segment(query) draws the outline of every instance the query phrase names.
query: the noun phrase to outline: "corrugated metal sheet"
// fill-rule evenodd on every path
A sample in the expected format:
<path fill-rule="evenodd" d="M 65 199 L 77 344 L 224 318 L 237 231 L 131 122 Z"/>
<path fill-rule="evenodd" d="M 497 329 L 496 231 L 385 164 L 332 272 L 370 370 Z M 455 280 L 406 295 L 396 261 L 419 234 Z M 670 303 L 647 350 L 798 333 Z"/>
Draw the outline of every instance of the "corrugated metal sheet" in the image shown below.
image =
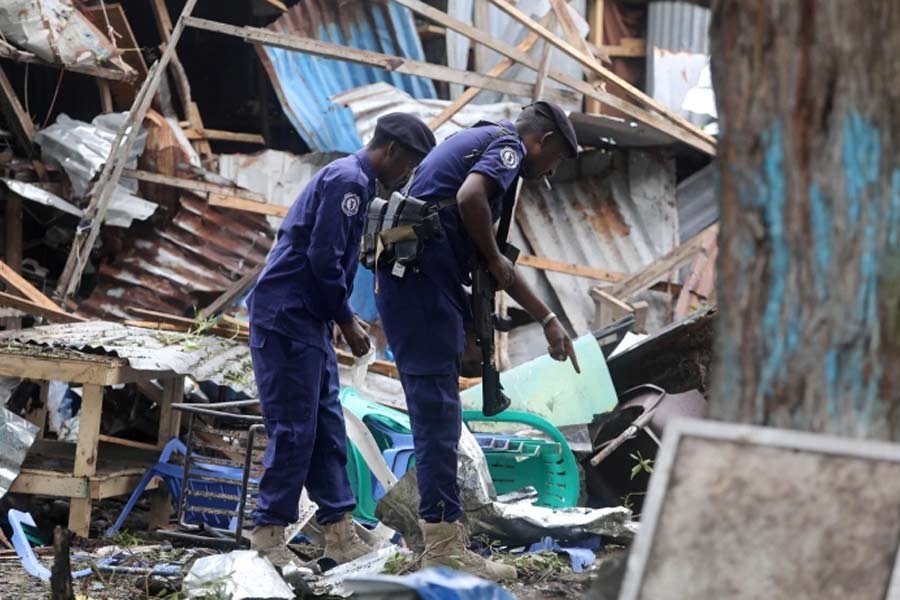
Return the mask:
<path fill-rule="evenodd" d="M 126 359 L 131 367 L 138 370 L 169 370 L 179 374 L 189 375 L 198 381 L 209 381 L 256 397 L 256 389 L 248 345 L 217 337 L 180 334 L 133 327 L 105 321 L 92 322 L 45 326 L 0 333 L 0 342 L 16 342 L 79 351 L 97 352 Z"/>
<path fill-rule="evenodd" d="M 646 40 L 647 56 L 647 90 L 649 94 L 695 123 L 702 126 L 710 121 L 710 117 L 683 110 L 682 104 L 688 90 L 696 86 L 703 70 L 709 61 L 709 37 L 710 9 L 685 1 L 660 0 L 649 3 Z"/>
<path fill-rule="evenodd" d="M 532 254 L 549 259 L 627 273 L 635 273 L 678 244 L 678 217 L 675 199 L 675 178 L 673 161 L 660 155 L 632 150 L 609 159 L 607 154 L 595 153 L 582 158 L 581 172 L 597 174 L 554 184 L 551 192 L 541 182 L 524 185 L 516 214 L 517 226 L 513 238 Z M 589 293 L 590 288 L 597 284 L 596 280 L 521 267 L 519 272 L 539 290 L 551 291 L 576 333 L 581 335 L 590 332 L 595 309 Z"/>
<path fill-rule="evenodd" d="M 181 315 L 188 308 L 200 304 L 198 294 L 214 295 L 225 291 L 232 283 L 263 262 L 274 238 L 272 230 L 263 216 L 240 211 L 211 207 L 203 200 L 187 194 L 180 199 L 180 208 L 173 219 L 142 234 L 131 232 L 127 250 L 110 263 L 101 266 L 98 275 L 98 283 L 88 299 L 79 306 L 79 313 L 88 317 L 123 318 L 134 317 L 124 310 L 131 306 Z"/>
<path fill-rule="evenodd" d="M 377 119 L 383 115 L 392 112 L 405 112 L 415 115 L 427 123 L 445 109 L 451 102 L 442 100 L 417 100 L 405 92 L 387 83 L 376 83 L 349 90 L 332 98 L 334 104 L 347 107 L 351 113 L 360 139 L 366 142 L 373 136 Z M 450 135 L 483 120 L 498 122 L 505 119 L 513 119 L 519 114 L 522 105 L 511 102 L 489 104 L 469 104 L 462 109 L 450 120 L 434 131 L 438 144 Z"/>
<path fill-rule="evenodd" d="M 714 162 L 679 183 L 677 190 L 678 211 L 680 231 L 680 239 L 682 243 L 696 235 L 719 219 L 719 207 L 717 191 L 718 165 Z"/>
<path fill-rule="evenodd" d="M 436 97 L 433 83 L 427 79 L 388 72 L 381 69 L 270 47 L 257 48 L 286 114 L 311 150 L 353 152 L 362 146 L 354 126 L 352 113 L 331 103 L 332 96 L 358 86 L 378 82 L 387 82 L 419 99 Z M 338 2 L 319 0 L 303 0 L 268 27 L 277 32 L 294 34 L 358 48 L 423 61 L 424 55 L 412 15 L 409 10 L 390 1 L 342 0 Z"/>

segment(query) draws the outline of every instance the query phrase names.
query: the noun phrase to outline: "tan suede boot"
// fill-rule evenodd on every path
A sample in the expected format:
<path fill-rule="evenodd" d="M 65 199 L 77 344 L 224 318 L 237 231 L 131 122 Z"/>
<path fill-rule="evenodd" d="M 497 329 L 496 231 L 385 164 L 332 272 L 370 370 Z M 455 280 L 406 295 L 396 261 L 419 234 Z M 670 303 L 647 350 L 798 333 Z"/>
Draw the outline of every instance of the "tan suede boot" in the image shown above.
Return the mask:
<path fill-rule="evenodd" d="M 302 566 L 302 562 L 287 546 L 284 539 L 284 526 L 266 525 L 255 527 L 251 533 L 250 540 L 251 549 L 257 551 L 271 562 L 275 567 L 282 568 L 292 563 L 298 568 Z"/>
<path fill-rule="evenodd" d="M 468 549 L 465 528 L 461 522 L 452 522 L 428 523 L 420 521 L 420 526 L 423 531 L 425 539 L 425 550 L 422 556 L 422 563 L 424 568 L 444 566 L 467 572 L 478 577 L 492 581 L 510 580 L 515 579 L 517 575 L 514 567 L 486 559 Z"/>
<path fill-rule="evenodd" d="M 348 513 L 339 521 L 322 526 L 325 539 L 325 547 L 322 555 L 335 560 L 339 565 L 348 562 L 372 552 L 373 548 L 361 539 L 357 533 L 351 515 Z"/>

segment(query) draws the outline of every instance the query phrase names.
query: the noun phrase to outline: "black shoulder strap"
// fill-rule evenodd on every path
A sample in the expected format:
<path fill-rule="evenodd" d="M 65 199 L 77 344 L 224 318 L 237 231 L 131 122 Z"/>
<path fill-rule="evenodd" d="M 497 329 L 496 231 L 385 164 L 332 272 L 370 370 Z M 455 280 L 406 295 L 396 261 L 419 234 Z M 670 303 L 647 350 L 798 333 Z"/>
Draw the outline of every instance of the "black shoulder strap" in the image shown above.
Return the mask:
<path fill-rule="evenodd" d="M 518 137 L 518 133 L 509 129 L 498 123 L 490 121 L 481 120 L 470 128 L 490 126 L 497 128 L 488 138 L 482 146 L 464 157 L 474 164 L 494 141 L 502 137 L 513 136 Z"/>
<path fill-rule="evenodd" d="M 501 216 L 498 227 L 496 237 L 497 244 L 501 251 L 506 246 L 508 239 L 519 187 L 518 182 L 518 178 L 516 178 L 504 194 L 502 210 Z"/>

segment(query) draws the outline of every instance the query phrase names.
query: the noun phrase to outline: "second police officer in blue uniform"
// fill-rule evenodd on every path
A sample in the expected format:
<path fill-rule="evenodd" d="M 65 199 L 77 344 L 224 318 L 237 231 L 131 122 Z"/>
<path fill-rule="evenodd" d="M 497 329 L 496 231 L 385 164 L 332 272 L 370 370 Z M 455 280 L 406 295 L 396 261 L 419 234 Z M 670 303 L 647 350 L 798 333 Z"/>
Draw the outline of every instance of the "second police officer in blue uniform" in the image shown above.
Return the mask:
<path fill-rule="evenodd" d="M 336 356 L 332 341 L 332 326 L 336 323 L 355 356 L 365 356 L 370 344 L 365 325 L 350 309 L 349 300 L 358 263 L 361 233 L 367 205 L 376 192 L 376 179 L 389 189 L 402 184 L 435 143 L 433 134 L 417 117 L 395 112 L 378 120 L 373 140 L 364 149 L 329 164 L 315 175 L 289 210 L 263 270 L 249 298 L 251 356 L 268 439 L 251 544 L 281 568 L 296 558 L 284 543 L 284 526 L 298 519 L 298 503 L 303 485 L 318 505 L 317 519 L 323 527 L 326 541 L 325 554 L 342 564 L 372 550 L 357 534 L 350 515 L 356 505 L 346 474 L 346 434 L 338 396 L 339 386 Z"/>
<path fill-rule="evenodd" d="M 415 172 L 407 194 L 422 201 L 440 203 L 453 198 L 457 201 L 439 210 L 443 234 L 424 243 L 415 265 L 406 269 L 378 268 L 377 306 L 400 373 L 413 430 L 418 483 L 421 500 L 419 509 L 426 546 L 422 566 L 452 566 L 491 580 L 515 578 L 515 569 L 483 558 L 467 549 L 457 482 L 457 456 L 461 425 L 461 407 L 458 388 L 459 366 L 465 343 L 465 321 L 470 318 L 470 308 L 463 286 L 469 284 L 473 253 L 479 253 L 499 285 L 543 327 L 551 356 L 557 360 L 571 359 L 577 372 L 578 366 L 571 340 L 556 317 L 517 274 L 513 264 L 499 252 L 493 225 L 500 218 L 505 193 L 516 186 L 519 178 L 537 179 L 551 174 L 564 157 L 578 155 L 574 129 L 563 111 L 555 105 L 541 101 L 525 108 L 514 123 L 482 124 L 450 136 L 429 154 Z"/>

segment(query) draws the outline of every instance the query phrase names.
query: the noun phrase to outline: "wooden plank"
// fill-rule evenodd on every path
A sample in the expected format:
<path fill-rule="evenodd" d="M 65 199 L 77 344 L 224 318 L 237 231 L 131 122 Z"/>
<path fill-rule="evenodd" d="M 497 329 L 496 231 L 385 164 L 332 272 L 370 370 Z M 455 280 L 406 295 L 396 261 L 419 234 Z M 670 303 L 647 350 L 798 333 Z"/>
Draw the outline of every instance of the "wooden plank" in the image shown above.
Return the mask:
<path fill-rule="evenodd" d="M 86 384 L 83 388 L 81 409 L 79 415 L 79 428 L 78 441 L 76 447 L 73 475 L 90 477 L 96 472 L 99 435 L 102 407 L 103 387 L 98 385 Z M 73 497 L 70 502 L 69 529 L 78 535 L 88 538 L 92 508 L 91 498 Z"/>
<path fill-rule="evenodd" d="M 616 283 L 609 290 L 610 294 L 618 298 L 627 299 L 650 288 L 654 283 L 664 278 L 673 270 L 691 258 L 703 249 L 703 245 L 708 236 L 718 232 L 718 225 L 714 224 L 679 246 L 666 255 L 660 258 L 640 272 L 626 279 Z"/>
<path fill-rule="evenodd" d="M 81 497 L 87 498 L 89 494 L 89 488 L 88 479 L 84 477 L 76 477 L 69 474 L 46 472 L 36 472 L 30 469 L 22 469 L 19 475 L 12 483 L 9 492 L 14 493 L 60 497 L 76 498 Z"/>
<path fill-rule="evenodd" d="M 97 80 L 98 89 L 100 94 L 101 113 L 110 113 L 114 111 L 113 105 L 111 89 L 107 80 Z"/>
<path fill-rule="evenodd" d="M 531 97 L 533 90 L 533 84 L 507 80 L 453 68 L 324 42 L 314 39 L 274 32 L 262 28 L 236 26 L 190 17 L 185 20 L 189 26 L 240 38 L 249 43 L 263 45 L 308 53 L 312 55 L 352 62 L 380 68 L 396 73 L 418 76 L 496 91 L 515 96 Z M 555 101 L 568 101 L 576 98 L 573 94 L 554 90 L 547 96 Z"/>
<path fill-rule="evenodd" d="M 82 219 L 82 223 L 90 223 L 90 227 L 78 227 L 75 237 L 56 291 L 57 295 L 64 300 L 68 299 L 76 290 L 81 280 L 81 276 L 99 233 L 100 227 L 105 218 L 108 207 L 125 165 L 128 156 L 141 130 L 140 125 L 143 121 L 174 53 L 178 41 L 185 27 L 184 19 L 191 13 L 198 0 L 187 0 L 182 14 L 160 59 L 151 69 L 143 83 L 128 114 L 116 136 L 108 159 L 91 193 L 91 199 Z"/>
<path fill-rule="evenodd" d="M 281 217 L 285 217 L 289 211 L 289 207 L 272 204 L 265 201 L 253 200 L 213 193 L 209 193 L 207 200 L 210 206 L 225 208 L 259 214 Z"/>
<path fill-rule="evenodd" d="M 18 273 L 21 269 L 23 256 L 22 221 L 22 198 L 18 195 L 4 189 L 0 193 L 5 200 L 5 262 L 12 271 Z"/>
<path fill-rule="evenodd" d="M 107 23 L 117 35 L 118 43 L 121 53 L 121 60 L 135 71 L 135 76 L 132 81 L 125 82 L 119 81 L 112 82 L 108 85 L 111 94 L 110 99 L 110 106 L 115 107 L 127 108 L 133 104 L 137 91 L 136 82 L 142 81 L 147 77 L 148 69 L 143 54 L 132 29 L 128 18 L 121 4 L 105 2 L 98 6 L 83 8 L 83 12 L 89 17 L 94 25 L 105 31 Z"/>
<path fill-rule="evenodd" d="M 184 396 L 184 388 L 185 376 L 179 375 L 177 376 L 168 378 L 162 381 L 163 387 L 163 399 L 159 406 L 160 410 L 159 421 L 158 440 L 157 447 L 162 448 L 173 437 L 178 437 L 180 428 L 181 416 L 181 411 L 175 411 L 171 408 L 173 403 L 182 403 Z"/>
<path fill-rule="evenodd" d="M 529 255 L 521 255 L 516 262 L 517 266 L 524 266 L 549 271 L 563 273 L 575 276 L 595 279 L 603 281 L 615 282 L 625 280 L 629 276 L 624 273 L 614 272 L 587 266 L 557 261 L 541 257 Z"/>
<path fill-rule="evenodd" d="M 587 69 L 585 73 L 593 84 L 596 77 L 596 69 L 601 66 L 598 61 L 594 49 L 590 45 L 585 38 L 580 35 L 577 25 L 567 4 L 564 0 L 550 0 L 551 5 L 557 16 L 558 21 L 568 43 L 577 48 L 587 57 L 593 61 L 594 65 L 594 69 Z M 598 58 L 607 63 L 611 62 L 608 56 L 603 55 Z M 599 51 L 599 47 L 595 50 Z"/>
<path fill-rule="evenodd" d="M 139 382 L 135 384 L 139 391 L 139 392 L 152 401 L 157 403 L 161 403 L 163 398 L 161 389 L 151 382 L 147 381 L 148 382 Z"/>
<path fill-rule="evenodd" d="M 432 24 L 422 24 L 417 27 L 417 32 L 420 38 L 437 37 L 445 37 L 447 32 L 446 28 Z"/>
<path fill-rule="evenodd" d="M 593 98 L 623 113 L 636 120 L 686 143 L 708 154 L 715 154 L 715 140 L 710 141 L 710 136 L 702 132 L 702 136 L 695 134 L 698 129 L 691 124 L 691 129 L 686 129 L 659 115 L 655 114 L 582 80 L 551 69 L 548 73 L 548 77 L 582 94 L 586 97 Z M 491 48 L 496 51 L 536 71 L 540 68 L 539 61 L 522 51 L 432 7 L 419 0 L 393 0 L 417 13 Z M 562 42 L 541 23 L 535 22 L 519 11 L 520 16 L 527 20 L 532 31 L 545 39 L 551 38 L 557 42 Z M 436 118 L 429 126 L 435 127 Z M 499 0 L 490 0 L 495 3 Z"/>
<path fill-rule="evenodd" d="M 210 194 L 215 194 L 231 198 L 237 198 L 254 201 L 260 203 L 267 203 L 264 195 L 240 188 L 184 178 L 165 175 L 142 170 L 124 169 L 121 175 L 142 181 L 164 185 L 181 189 Z"/>
<path fill-rule="evenodd" d="M 0 40 L 0 57 L 16 62 L 34 64 L 55 69 L 61 69 L 67 71 L 104 79 L 120 81 L 130 81 L 135 78 L 135 74 L 121 70 L 101 67 L 87 63 L 83 63 L 65 66 L 61 64 L 51 63 L 44 60 L 31 53 L 20 50 Z"/>
<path fill-rule="evenodd" d="M 598 51 L 613 58 L 646 58 L 646 41 L 642 38 L 622 38 L 619 45 L 597 45 L 591 44 L 591 48 L 595 48 L 595 55 Z"/>
<path fill-rule="evenodd" d="M 146 443 L 103 434 L 97 436 L 99 441 L 121 446 L 128 447 L 151 450 L 157 450 L 159 446 L 152 444 Z"/>
<path fill-rule="evenodd" d="M 134 469 L 121 473 L 107 476 L 90 478 L 89 483 L 89 495 L 92 500 L 100 500 L 111 497 L 125 496 L 131 494 L 137 486 L 143 476 L 144 469 Z M 153 478 L 144 489 L 149 490 L 155 490 L 160 488 L 160 483 L 158 478 Z"/>
<path fill-rule="evenodd" d="M 254 284 L 265 265 L 260 264 L 243 276 L 217 298 L 209 305 L 200 311 L 199 316 L 202 320 L 215 315 L 231 307 L 235 300 Z"/>
<path fill-rule="evenodd" d="M 470 87 L 433 119 L 428 124 L 430 129 L 435 130 L 454 116 L 481 92 L 480 88 Z M 505 58 L 492 68 L 486 75 L 497 77 L 502 76 L 517 62 L 509 58 Z M 527 54 L 541 37 L 532 32 L 526 36 L 516 49 Z M 539 21 L 542 25 L 552 27 L 556 18 L 551 10 Z M 440 14 L 437 10 L 423 4 L 420 9 L 434 10 Z"/>
<path fill-rule="evenodd" d="M 0 351 L 0 376 L 19 377 L 40 381 L 45 380 L 57 380 L 75 383 L 107 385 L 144 381 L 170 375 L 171 371 L 138 371 L 130 368 L 126 360 L 114 358 L 95 360 L 79 360 L 42 356 L 31 356 Z"/>
<path fill-rule="evenodd" d="M 587 55 L 536 22 L 518 8 L 506 0 L 489 0 L 495 5 L 524 26 L 537 33 L 585 67 L 593 70 L 605 80 L 618 86 L 627 94 L 636 101 L 643 104 L 652 109 L 688 133 L 712 145 L 716 143 L 715 138 L 704 132 L 696 126 L 604 67 Z"/>
<path fill-rule="evenodd" d="M 202 132 L 192 129 L 185 129 L 184 132 L 186 137 L 190 140 L 206 139 L 208 140 L 225 141 L 265 145 L 266 141 L 262 135 L 251 133 L 242 133 L 204 128 Z"/>
<path fill-rule="evenodd" d="M 182 317 L 136 307 L 129 307 L 128 311 L 133 313 L 152 318 L 174 327 L 183 332 L 196 331 L 203 327 L 203 333 L 218 335 L 222 337 L 242 336 L 248 333 L 249 329 L 241 324 L 229 323 L 221 320 L 211 326 L 208 326 L 200 321 L 186 317 Z"/>
<path fill-rule="evenodd" d="M 542 51 L 540 66 L 537 75 L 534 90 L 532 97 L 532 101 L 535 102 L 541 99 L 542 97 L 546 81 L 547 74 L 550 64 L 549 60 L 552 52 L 552 46 L 545 42 Z"/>
<path fill-rule="evenodd" d="M 50 310 L 61 312 L 61 308 L 54 303 L 12 268 L 4 262 L 0 260 L 0 278 L 27 299 L 36 304 Z"/>
<path fill-rule="evenodd" d="M 693 260 L 688 278 L 679 294 L 675 305 L 674 314 L 676 318 L 682 317 L 692 312 L 692 304 L 701 302 L 707 299 L 712 287 L 709 283 L 712 278 L 709 274 L 714 274 L 714 268 L 718 250 L 715 231 L 711 231 L 704 241 L 702 250 Z M 706 284 L 701 291 L 701 280 Z"/>
<path fill-rule="evenodd" d="M 11 129 L 19 147 L 28 156 L 32 156 L 34 152 L 34 142 L 35 128 L 27 112 L 23 107 L 18 98 L 11 83 L 7 77 L 4 70 L 0 66 L 0 104 L 6 123 Z"/>
<path fill-rule="evenodd" d="M 602 46 L 604 34 L 604 0 L 593 0 L 589 15 L 589 23 L 590 27 L 588 35 L 588 41 L 595 46 Z M 588 113 L 600 113 L 602 104 L 594 98 L 587 98 L 585 104 L 585 111 Z M 618 56 L 610 51 L 608 46 L 605 54 L 611 57 Z"/>
<path fill-rule="evenodd" d="M 0 306 L 4 306 L 14 308 L 32 316 L 44 318 L 51 321 L 65 323 L 85 322 L 87 319 L 59 310 L 53 310 L 13 295 L 2 292 L 0 292 Z"/>
<path fill-rule="evenodd" d="M 490 16 L 490 5 L 487 0 L 474 0 L 473 7 L 473 26 L 483 31 L 491 31 Z M 488 63 L 490 56 L 490 52 L 489 48 L 481 44 L 476 44 L 474 48 L 474 70 L 477 72 L 484 72 L 488 70 Z"/>

